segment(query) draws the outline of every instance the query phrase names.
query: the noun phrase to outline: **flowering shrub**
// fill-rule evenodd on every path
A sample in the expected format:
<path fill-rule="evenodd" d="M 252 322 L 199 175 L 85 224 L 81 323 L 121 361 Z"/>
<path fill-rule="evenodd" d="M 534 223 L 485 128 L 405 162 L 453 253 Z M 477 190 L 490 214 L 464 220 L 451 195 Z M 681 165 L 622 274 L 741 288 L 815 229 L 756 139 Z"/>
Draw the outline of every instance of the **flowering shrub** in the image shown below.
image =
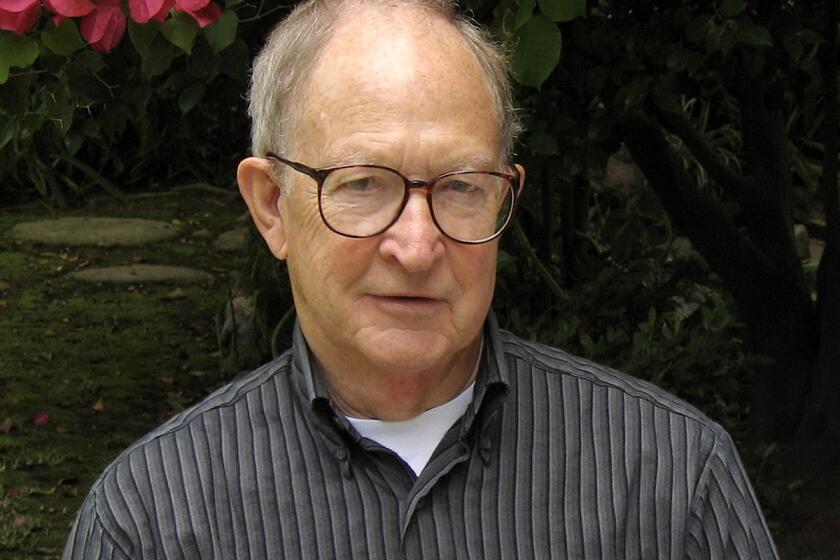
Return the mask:
<path fill-rule="evenodd" d="M 247 129 L 243 98 L 250 60 L 249 42 L 257 43 L 274 20 L 263 17 L 289 7 L 264 8 L 241 0 L 0 0 L 0 199 L 37 195 L 56 202 L 78 199 L 91 190 L 111 190 L 217 179 L 222 170 L 235 169 L 234 160 L 247 149 Z"/>
<path fill-rule="evenodd" d="M 68 18 L 82 17 L 80 28 L 81 35 L 93 49 L 102 52 L 109 52 L 121 42 L 126 30 L 127 22 L 120 0 L 98 0 L 95 4 L 90 0 L 43 0 L 43 7 L 54 15 L 52 22 L 55 27 L 59 26 Z M 220 19 L 222 12 L 221 7 L 212 0 L 128 0 L 130 17 L 137 23 L 145 23 L 151 20 L 163 22 L 171 12 L 181 12 L 191 15 L 200 27 L 205 27 Z M 39 22 L 41 11 L 41 0 L 0 0 L 0 28 L 22 35 L 31 31 Z"/>
<path fill-rule="evenodd" d="M 102 52 L 108 52 L 121 42 L 126 30 L 127 22 L 120 0 L 99 0 L 95 3 L 90 0 L 43 0 L 43 6 L 49 12 L 53 13 L 52 23 L 57 27 L 67 18 L 81 17 L 81 35 L 93 49 Z M 151 20 L 163 22 L 171 11 L 186 13 L 193 17 L 201 28 L 218 21 L 222 13 L 221 7 L 213 0 L 128 0 L 130 16 L 135 22 L 143 24 Z M 0 28 L 22 35 L 31 31 L 39 23 L 42 0 L 0 0 Z"/>

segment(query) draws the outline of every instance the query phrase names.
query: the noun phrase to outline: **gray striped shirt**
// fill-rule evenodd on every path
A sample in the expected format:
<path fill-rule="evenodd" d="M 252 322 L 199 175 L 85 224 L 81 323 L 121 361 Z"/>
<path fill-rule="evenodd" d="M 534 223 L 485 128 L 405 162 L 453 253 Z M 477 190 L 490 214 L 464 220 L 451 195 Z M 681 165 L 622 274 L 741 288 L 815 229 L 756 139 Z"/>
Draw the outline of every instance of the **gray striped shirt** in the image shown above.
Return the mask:
<path fill-rule="evenodd" d="M 94 485 L 79 513 L 64 554 L 64 559 L 334 559 L 532 559 L 778 558 L 734 445 L 725 431 L 689 405 L 644 382 L 497 329 L 491 315 L 486 327 L 486 344 L 472 404 L 446 435 L 418 478 L 396 454 L 361 436 L 332 408 L 324 385 L 314 372 L 302 334 L 297 328 L 293 348 L 278 359 L 227 386 L 152 432 L 121 454 Z"/>

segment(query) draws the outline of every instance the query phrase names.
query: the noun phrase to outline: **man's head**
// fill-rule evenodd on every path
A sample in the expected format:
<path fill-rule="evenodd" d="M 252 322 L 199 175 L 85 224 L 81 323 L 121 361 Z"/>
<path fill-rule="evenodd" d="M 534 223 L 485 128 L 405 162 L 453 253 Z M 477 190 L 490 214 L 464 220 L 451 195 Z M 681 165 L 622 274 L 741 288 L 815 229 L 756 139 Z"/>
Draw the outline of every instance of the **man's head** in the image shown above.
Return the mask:
<path fill-rule="evenodd" d="M 481 66 L 493 97 L 495 117 L 501 124 L 502 153 L 500 159 L 508 164 L 513 151 L 513 146 L 521 127 L 515 112 L 504 53 L 485 30 L 456 12 L 455 2 L 451 0 L 315 0 L 301 3 L 270 35 L 253 68 L 249 112 L 252 119 L 252 155 L 264 156 L 269 152 L 287 152 L 294 139 L 294 130 L 297 119 L 307 100 L 301 95 L 312 75 L 312 70 L 326 43 L 330 40 L 336 27 L 349 12 L 368 9 L 385 14 L 392 8 L 411 7 L 426 13 L 429 19 L 447 22 L 456 29 L 467 48 L 472 51 Z"/>
<path fill-rule="evenodd" d="M 329 1 L 319 8 L 332 15 L 327 36 L 320 40 L 316 54 L 305 55 L 308 73 L 289 80 L 270 58 L 295 54 L 265 52 L 256 64 L 252 97 L 255 153 L 280 152 L 282 156 L 316 169 L 350 163 L 389 166 L 411 180 L 428 180 L 449 171 L 511 172 L 507 159 L 513 120 L 505 124 L 506 104 L 477 53 L 448 11 L 418 2 L 349 2 L 339 5 Z M 463 244 L 445 236 L 433 222 L 425 192 L 412 189 L 401 214 L 386 231 L 364 239 L 347 238 L 328 230 L 320 215 L 317 182 L 307 174 L 295 171 L 265 158 L 249 158 L 240 165 L 239 183 L 260 232 L 277 258 L 287 260 L 299 321 L 313 352 L 326 371 L 346 370 L 378 378 L 389 374 L 399 385 L 395 399 L 446 391 L 446 372 L 470 367 L 494 290 L 497 240 L 478 245 Z M 311 26 L 292 20 L 298 27 L 291 40 L 276 30 L 267 48 L 293 48 Z M 265 93 L 274 82 L 281 82 L 283 103 Z M 281 125 L 277 134 L 260 120 L 273 113 Z M 290 18 L 313 16 L 308 4 Z"/>

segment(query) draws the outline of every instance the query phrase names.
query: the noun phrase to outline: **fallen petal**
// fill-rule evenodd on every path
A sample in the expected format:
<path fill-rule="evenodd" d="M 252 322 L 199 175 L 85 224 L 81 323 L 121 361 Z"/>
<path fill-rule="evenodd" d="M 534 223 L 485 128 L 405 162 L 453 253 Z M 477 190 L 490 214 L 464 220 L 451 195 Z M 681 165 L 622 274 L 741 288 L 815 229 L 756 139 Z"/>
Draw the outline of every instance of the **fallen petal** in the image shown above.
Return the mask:
<path fill-rule="evenodd" d="M 33 417 L 33 424 L 39 426 L 46 425 L 49 421 L 49 414 L 45 411 L 41 410 L 36 412 Z"/>
<path fill-rule="evenodd" d="M 8 416 L 0 425 L 0 431 L 6 434 L 10 434 L 12 428 L 13 428 L 14 424 L 13 420 Z"/>

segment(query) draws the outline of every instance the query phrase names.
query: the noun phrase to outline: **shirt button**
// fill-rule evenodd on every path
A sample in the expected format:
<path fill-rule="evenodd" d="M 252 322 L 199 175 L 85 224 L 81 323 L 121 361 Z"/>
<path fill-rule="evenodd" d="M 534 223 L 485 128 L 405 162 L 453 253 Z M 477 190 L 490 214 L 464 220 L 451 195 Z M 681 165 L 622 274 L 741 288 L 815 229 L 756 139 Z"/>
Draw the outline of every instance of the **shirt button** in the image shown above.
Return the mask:
<path fill-rule="evenodd" d="M 422 498 L 419 498 L 416 504 L 416 509 L 422 509 L 425 505 L 426 501 L 424 497 L 420 497 Z"/>
<path fill-rule="evenodd" d="M 336 455 L 338 459 L 342 461 L 346 459 L 347 457 L 347 451 L 345 447 L 338 447 L 336 450 Z"/>

